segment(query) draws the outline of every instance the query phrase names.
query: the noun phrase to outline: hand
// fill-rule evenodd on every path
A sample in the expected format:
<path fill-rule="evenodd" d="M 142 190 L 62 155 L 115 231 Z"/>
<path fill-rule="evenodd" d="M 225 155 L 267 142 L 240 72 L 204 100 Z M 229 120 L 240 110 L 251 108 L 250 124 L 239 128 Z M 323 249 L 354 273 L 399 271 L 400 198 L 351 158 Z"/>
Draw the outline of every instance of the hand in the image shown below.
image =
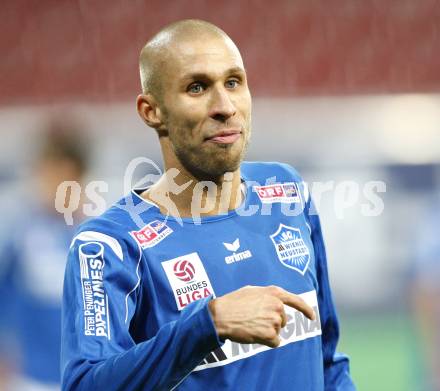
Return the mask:
<path fill-rule="evenodd" d="M 236 342 L 249 344 L 256 343 L 262 344 L 272 347 L 277 347 L 280 343 L 279 332 L 287 324 L 287 317 L 284 310 L 284 304 L 294 308 L 303 313 L 308 318 L 314 321 L 315 317 L 313 309 L 308 305 L 298 296 L 276 286 L 261 287 L 255 286 L 245 286 L 245 287 L 215 299 L 209 303 L 209 308 L 218 334 L 221 339 L 229 339 Z"/>

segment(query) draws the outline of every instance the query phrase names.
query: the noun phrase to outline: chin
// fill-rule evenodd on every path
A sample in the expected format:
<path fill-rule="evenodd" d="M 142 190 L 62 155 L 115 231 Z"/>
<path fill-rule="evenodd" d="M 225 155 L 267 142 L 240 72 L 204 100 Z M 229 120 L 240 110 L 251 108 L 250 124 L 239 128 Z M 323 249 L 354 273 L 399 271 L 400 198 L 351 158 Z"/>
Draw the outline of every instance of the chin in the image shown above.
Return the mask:
<path fill-rule="evenodd" d="M 221 177 L 227 172 L 232 172 L 236 171 L 239 167 L 242 159 L 226 160 L 216 158 L 212 158 L 201 161 L 195 162 L 192 164 L 185 164 L 185 168 L 195 176 L 199 180 L 210 180 L 216 182 L 216 179 Z"/>
<path fill-rule="evenodd" d="M 211 164 L 204 165 L 203 169 L 206 173 L 208 175 L 212 178 L 218 178 L 222 176 L 228 172 L 235 172 L 239 167 L 242 159 L 231 159 L 227 161 L 211 161 Z"/>
<path fill-rule="evenodd" d="M 245 149 L 242 145 L 230 145 L 226 148 L 204 149 L 194 149 L 189 153 L 189 151 L 181 149 L 176 150 L 178 159 L 187 170 L 199 180 L 208 180 L 215 181 L 227 172 L 233 172 L 238 169 L 242 160 L 243 160 Z"/>

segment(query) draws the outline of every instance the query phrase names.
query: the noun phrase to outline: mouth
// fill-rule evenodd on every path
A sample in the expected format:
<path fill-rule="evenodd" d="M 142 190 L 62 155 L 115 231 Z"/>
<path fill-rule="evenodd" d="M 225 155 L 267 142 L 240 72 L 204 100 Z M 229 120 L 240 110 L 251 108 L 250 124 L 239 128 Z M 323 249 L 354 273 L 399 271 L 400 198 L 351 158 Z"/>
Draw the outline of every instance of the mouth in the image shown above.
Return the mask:
<path fill-rule="evenodd" d="M 231 144 L 238 140 L 240 138 L 241 134 L 241 130 L 235 129 L 227 129 L 216 133 L 215 134 L 211 136 L 206 138 L 205 141 L 208 141 L 219 144 Z"/>

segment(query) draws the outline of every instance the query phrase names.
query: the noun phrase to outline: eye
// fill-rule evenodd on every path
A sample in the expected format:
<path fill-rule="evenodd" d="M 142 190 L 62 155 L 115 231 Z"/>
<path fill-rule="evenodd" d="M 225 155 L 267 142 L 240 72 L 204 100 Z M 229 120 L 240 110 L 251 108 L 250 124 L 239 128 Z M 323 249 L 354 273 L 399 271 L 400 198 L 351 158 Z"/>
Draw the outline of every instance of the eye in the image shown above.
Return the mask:
<path fill-rule="evenodd" d="M 231 79 L 227 80 L 225 84 L 226 88 L 233 89 L 237 87 L 238 87 L 239 83 L 240 82 L 236 79 Z"/>
<path fill-rule="evenodd" d="M 195 82 L 195 83 L 190 84 L 187 89 L 187 92 L 194 94 L 199 94 L 204 91 L 205 85 L 199 82 Z"/>

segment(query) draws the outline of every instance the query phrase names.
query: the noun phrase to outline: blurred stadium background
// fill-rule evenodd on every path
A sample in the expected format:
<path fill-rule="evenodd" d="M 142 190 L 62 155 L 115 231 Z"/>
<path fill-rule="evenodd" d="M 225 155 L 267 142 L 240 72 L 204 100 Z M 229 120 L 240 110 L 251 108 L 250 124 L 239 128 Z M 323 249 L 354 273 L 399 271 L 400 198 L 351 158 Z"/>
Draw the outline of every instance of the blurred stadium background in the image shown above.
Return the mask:
<path fill-rule="evenodd" d="M 439 302 L 434 289 L 427 289 L 426 312 L 412 310 L 419 301 L 418 288 L 423 289 L 425 275 L 439 275 L 439 252 L 426 250 L 437 245 L 440 220 L 430 221 L 433 207 L 439 206 L 440 180 L 440 2 L 436 0 L 285 0 L 268 2 L 260 0 L 225 1 L 75 0 L 5 1 L 1 6 L 0 63 L 0 192 L 2 215 L 7 214 L 11 205 L 21 202 L 17 195 L 30 179 L 32 166 L 45 124 L 53 116 L 77 123 L 86 136 L 92 153 L 87 180 L 105 180 L 109 185 L 105 195 L 108 205 L 122 195 L 124 171 L 132 158 L 144 156 L 162 164 L 156 137 L 139 119 L 135 109 L 135 97 L 140 91 L 137 62 L 139 50 L 148 38 L 165 24 L 184 18 L 200 18 L 213 22 L 225 30 L 241 49 L 254 99 L 253 118 L 253 140 L 248 155 L 248 160 L 279 160 L 295 165 L 310 183 L 334 181 L 334 189 L 323 194 L 320 209 L 328 249 L 331 279 L 341 319 L 342 334 L 340 349 L 351 356 L 353 377 L 361 391 L 439 391 L 430 384 L 430 353 L 437 348 L 439 323 L 430 333 L 422 332 L 420 326 Z M 374 217 L 362 216 L 362 207 L 367 201 L 363 195 L 351 204 L 335 205 L 335 187 L 345 181 L 354 181 L 361 186 L 370 181 L 386 182 L 386 193 L 379 193 L 384 202 L 384 212 Z M 1 224 L 1 232 L 7 232 L 9 226 Z"/>

